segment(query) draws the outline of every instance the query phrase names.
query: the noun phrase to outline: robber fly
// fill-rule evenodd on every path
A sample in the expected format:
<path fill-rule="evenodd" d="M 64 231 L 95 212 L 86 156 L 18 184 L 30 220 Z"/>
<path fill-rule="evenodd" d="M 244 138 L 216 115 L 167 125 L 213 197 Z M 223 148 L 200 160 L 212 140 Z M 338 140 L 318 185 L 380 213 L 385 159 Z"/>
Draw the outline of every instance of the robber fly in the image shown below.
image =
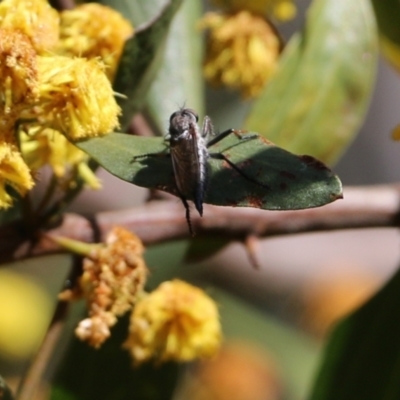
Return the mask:
<path fill-rule="evenodd" d="M 208 159 L 211 158 L 225 161 L 242 176 L 246 179 L 256 184 L 268 189 L 268 186 L 259 182 L 248 176 L 222 153 L 213 153 L 209 152 L 209 147 L 217 143 L 229 135 L 234 134 L 241 140 L 254 139 L 258 135 L 244 135 L 239 131 L 232 129 L 227 130 L 215 136 L 210 117 L 205 116 L 201 130 L 198 124 L 198 115 L 194 110 L 187 108 L 182 108 L 171 115 L 169 123 L 169 129 L 166 138 L 169 142 L 169 146 L 177 192 L 186 210 L 186 218 L 191 235 L 194 235 L 190 217 L 190 208 L 187 200 L 192 199 L 197 210 L 202 217 L 203 213 L 203 204 L 208 182 Z M 135 156 L 134 160 L 151 156 L 159 156 L 165 153 L 152 153 Z M 210 136 L 214 137 L 207 141 Z"/>

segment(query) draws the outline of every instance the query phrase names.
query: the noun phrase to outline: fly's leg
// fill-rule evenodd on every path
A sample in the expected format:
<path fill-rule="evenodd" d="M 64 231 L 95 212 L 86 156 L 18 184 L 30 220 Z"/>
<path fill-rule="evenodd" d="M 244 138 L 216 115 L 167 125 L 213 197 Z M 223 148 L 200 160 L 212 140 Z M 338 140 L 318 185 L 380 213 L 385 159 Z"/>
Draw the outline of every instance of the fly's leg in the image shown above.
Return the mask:
<path fill-rule="evenodd" d="M 234 169 L 237 172 L 245 179 L 253 183 L 266 189 L 270 189 L 269 185 L 264 184 L 253 178 L 249 176 L 245 173 L 227 157 L 222 153 L 209 153 L 210 158 L 216 159 L 218 160 L 222 160 L 228 163 L 228 165 Z"/>
<path fill-rule="evenodd" d="M 258 136 L 257 134 L 253 134 L 245 133 L 245 131 L 237 130 L 233 129 L 229 129 L 223 132 L 222 132 L 212 139 L 207 143 L 207 148 L 208 148 L 215 144 L 219 142 L 231 134 L 233 134 L 240 140 L 251 140 L 257 138 Z M 222 153 L 209 153 L 209 157 L 215 159 L 224 161 L 237 172 L 245 179 L 253 183 L 266 189 L 270 189 L 270 187 L 249 176 L 245 173 L 236 165 L 231 161 Z"/>
<path fill-rule="evenodd" d="M 229 129 L 223 132 L 222 132 L 212 139 L 207 143 L 207 147 L 210 147 L 215 144 L 219 142 L 223 139 L 231 134 L 233 134 L 240 140 L 249 140 L 257 138 L 258 136 L 257 134 L 253 134 L 245 133 L 245 131 L 238 130 L 234 129 Z"/>
<path fill-rule="evenodd" d="M 213 126 L 211 120 L 208 116 L 205 116 L 203 122 L 201 133 L 201 135 L 204 139 L 205 138 L 213 134 L 214 132 Z"/>
<path fill-rule="evenodd" d="M 233 133 L 239 140 L 247 140 L 256 138 L 259 135 L 255 134 L 248 134 L 244 131 L 233 129 L 232 128 L 220 133 L 212 139 L 207 143 L 207 148 L 217 143 L 223 139 Z M 201 131 L 201 135 L 205 138 L 214 134 L 214 129 L 211 120 L 208 116 L 205 116 L 203 122 L 202 130 Z"/>
<path fill-rule="evenodd" d="M 186 218 L 189 230 L 191 236 L 194 237 L 194 233 L 191 221 L 190 214 L 190 208 L 188 203 L 185 197 L 181 195 L 179 196 L 185 208 L 186 212 Z"/>
<path fill-rule="evenodd" d="M 188 203 L 185 197 L 178 193 L 179 196 L 185 208 L 186 212 L 186 218 L 190 234 L 193 238 L 194 232 L 191 221 L 190 214 L 190 208 Z M 170 157 L 170 153 L 164 153 L 160 152 L 162 153 L 149 153 L 133 157 L 132 161 L 130 162 L 135 162 L 139 159 L 141 159 L 149 157 Z"/>

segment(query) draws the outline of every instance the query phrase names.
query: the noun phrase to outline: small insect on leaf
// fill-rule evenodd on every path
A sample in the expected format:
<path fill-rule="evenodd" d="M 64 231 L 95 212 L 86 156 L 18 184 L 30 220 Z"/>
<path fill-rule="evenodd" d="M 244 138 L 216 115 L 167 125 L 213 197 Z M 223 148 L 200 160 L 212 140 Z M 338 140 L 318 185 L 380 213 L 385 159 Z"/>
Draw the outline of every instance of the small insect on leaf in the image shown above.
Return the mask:
<path fill-rule="evenodd" d="M 214 136 L 213 128 L 209 117 L 205 117 L 201 129 L 198 123 L 198 116 L 193 110 L 184 108 L 172 113 L 167 138 L 170 143 L 167 147 L 164 138 L 148 138 L 116 133 L 100 138 L 93 138 L 76 144 L 85 151 L 107 170 L 120 178 L 139 186 L 166 191 L 178 196 L 183 202 L 190 231 L 193 235 L 190 217 L 189 200 L 193 202 L 200 216 L 203 212 L 203 203 L 225 206 L 241 206 L 272 210 L 290 210 L 310 208 L 324 205 L 342 197 L 342 186 L 338 177 L 321 162 L 310 156 L 298 156 L 278 147 L 255 133 L 238 131 L 231 129 Z"/>
<path fill-rule="evenodd" d="M 167 137 L 169 140 L 169 153 L 151 153 L 135 156 L 133 160 L 136 161 L 143 158 L 154 157 L 159 157 L 163 155 L 171 157 L 175 183 L 176 185 L 176 193 L 180 198 L 186 210 L 186 218 L 189 228 L 191 234 L 194 235 L 190 217 L 190 209 L 187 199 L 192 200 L 201 217 L 203 213 L 203 204 L 209 179 L 209 169 L 208 162 L 209 158 L 223 161 L 239 175 L 245 179 L 267 190 L 269 189 L 268 185 L 249 176 L 239 167 L 234 164 L 222 153 L 211 153 L 208 149 L 226 137 L 231 134 L 235 134 L 240 141 L 255 139 L 256 135 L 242 135 L 237 131 L 231 129 L 221 133 L 208 141 L 207 140 L 210 136 L 214 134 L 210 118 L 205 116 L 201 130 L 198 124 L 198 115 L 193 109 L 183 108 L 171 114 L 169 130 Z"/>

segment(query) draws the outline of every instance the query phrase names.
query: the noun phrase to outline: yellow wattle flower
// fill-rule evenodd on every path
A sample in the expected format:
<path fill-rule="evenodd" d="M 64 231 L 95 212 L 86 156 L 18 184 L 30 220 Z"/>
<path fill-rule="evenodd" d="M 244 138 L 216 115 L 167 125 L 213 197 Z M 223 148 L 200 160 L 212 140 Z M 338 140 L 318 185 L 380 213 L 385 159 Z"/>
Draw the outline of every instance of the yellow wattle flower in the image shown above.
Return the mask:
<path fill-rule="evenodd" d="M 12 205 L 12 198 L 7 191 L 6 185 L 11 185 L 21 196 L 25 195 L 27 191 L 33 187 L 34 183 L 28 167 L 24 161 L 21 154 L 15 145 L 5 142 L 0 142 L 0 208 L 7 208 Z"/>
<path fill-rule="evenodd" d="M 39 81 L 39 98 L 36 105 L 23 116 L 27 118 L 37 118 L 39 122 L 66 135 L 72 141 L 95 136 L 103 135 L 111 132 L 118 127 L 118 116 L 121 111 L 115 100 L 113 91 L 110 82 L 104 73 L 103 63 L 95 59 L 73 58 L 59 56 L 51 57 L 38 57 Z"/>
<path fill-rule="evenodd" d="M 380 38 L 380 45 L 382 52 L 384 56 L 399 73 L 400 71 L 400 46 L 385 36 L 381 35 Z"/>
<path fill-rule="evenodd" d="M 13 363 L 18 359 L 22 362 L 33 355 L 35 351 L 39 348 L 49 324 L 53 310 L 53 299 L 43 285 L 39 285 L 27 274 L 18 273 L 12 268 L 0 268 L 0 356 L 3 361 L 9 359 Z M 8 397 L 2 388 L 1 392 L 3 399 Z"/>
<path fill-rule="evenodd" d="M 214 4 L 230 12 L 247 11 L 264 16 L 267 15 L 281 21 L 286 21 L 294 18 L 296 14 L 297 10 L 293 0 L 211 0 Z"/>
<path fill-rule="evenodd" d="M 280 0 L 275 5 L 273 9 L 272 14 L 277 20 L 283 21 L 287 21 L 292 19 L 295 18 L 297 11 L 296 5 L 290 0 Z"/>
<path fill-rule="evenodd" d="M 180 280 L 165 281 L 156 289 L 137 303 L 131 315 L 130 330 L 129 336 L 124 346 L 130 353 L 135 363 L 140 363 L 151 359 L 155 359 L 162 362 L 171 360 L 185 362 L 214 355 L 219 348 L 222 334 L 217 307 L 213 300 L 205 294 L 202 290 Z"/>
<path fill-rule="evenodd" d="M 9 116 L 12 120 L 12 124 L 15 122 L 17 113 L 23 108 L 33 103 L 38 95 L 38 70 L 36 53 L 28 36 L 18 30 L 10 29 L 0 28 L 0 103 L 1 107 L 0 114 L 3 117 Z M 3 127 L 8 124 L 2 121 Z"/>
<path fill-rule="evenodd" d="M 29 37 L 34 47 L 39 54 L 50 50 L 57 44 L 59 37 L 59 16 L 56 10 L 49 5 L 47 0 L 3 0 L 0 4 L 0 28 L 4 28 L 17 30 Z"/>
<path fill-rule="evenodd" d="M 392 139 L 398 141 L 400 140 L 400 125 L 397 125 L 392 131 Z"/>
<path fill-rule="evenodd" d="M 73 144 L 63 135 L 58 131 L 48 128 L 42 129 L 39 127 L 32 127 L 26 132 L 21 132 L 21 150 L 25 160 L 31 170 L 36 171 L 46 165 L 50 165 L 56 177 L 60 179 L 65 178 L 70 178 L 72 174 L 80 176 L 87 185 L 92 189 L 99 189 L 101 184 L 95 174 L 88 166 L 89 156 Z"/>
<path fill-rule="evenodd" d="M 277 67 L 278 57 L 280 49 L 280 41 L 275 32 L 264 18 L 246 11 L 241 11 L 235 14 L 226 15 L 213 13 L 207 13 L 200 23 L 201 28 L 209 29 L 204 67 L 204 75 L 209 82 L 217 86 L 223 85 L 240 91 L 244 97 L 252 97 L 257 95 L 271 77 Z"/>
<path fill-rule="evenodd" d="M 134 30 L 129 21 L 124 18 L 121 14 L 109 7 L 94 3 L 80 5 L 73 9 L 61 12 L 60 30 L 60 39 L 57 50 L 59 54 L 89 58 L 100 58 L 106 67 L 105 72 L 112 82 L 125 41 L 133 34 Z"/>
<path fill-rule="evenodd" d="M 86 256 L 83 263 L 83 273 L 79 281 L 79 286 L 73 290 L 67 290 L 60 294 L 60 298 L 64 300 L 71 300 L 84 297 L 88 305 L 89 316 L 81 321 L 75 331 L 76 336 L 96 348 L 100 347 L 105 340 L 110 336 L 110 328 L 117 322 L 117 317 L 121 316 L 131 309 L 143 291 L 147 276 L 147 268 L 143 258 L 144 247 L 138 236 L 123 228 L 115 226 L 106 237 L 106 243 L 90 245 L 65 238 L 54 238 L 55 241 L 65 248 L 80 253 L 84 252 Z"/>

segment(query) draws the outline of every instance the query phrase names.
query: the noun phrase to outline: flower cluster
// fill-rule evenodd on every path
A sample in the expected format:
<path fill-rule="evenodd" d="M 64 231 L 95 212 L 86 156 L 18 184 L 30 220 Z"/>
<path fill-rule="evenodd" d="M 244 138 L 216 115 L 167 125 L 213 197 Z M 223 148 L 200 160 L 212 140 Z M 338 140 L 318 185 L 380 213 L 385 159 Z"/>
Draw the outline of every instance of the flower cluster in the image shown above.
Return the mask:
<path fill-rule="evenodd" d="M 118 61 L 122 51 L 124 43 L 134 32 L 131 24 L 116 11 L 108 7 L 93 3 L 81 5 L 72 10 L 66 10 L 60 13 L 61 21 L 60 28 L 61 28 L 58 52 L 68 56 L 76 56 L 90 58 L 100 57 L 106 66 L 106 73 L 110 80 L 112 81 L 116 71 Z"/>
<path fill-rule="evenodd" d="M 284 21 L 292 19 L 296 14 L 296 7 L 292 0 L 250 0 L 252 1 L 244 0 L 212 0 L 215 4 L 223 9 L 232 11 L 237 12 L 237 11 L 246 10 L 251 12 L 255 14 L 264 15 L 269 15 L 273 18 L 279 20 Z"/>
<path fill-rule="evenodd" d="M 244 97 L 252 97 L 257 96 L 276 70 L 281 46 L 281 41 L 275 29 L 266 15 L 271 16 L 275 19 L 282 20 L 292 19 L 295 14 L 296 8 L 291 0 L 259 0 L 255 1 L 231 0 L 215 0 L 215 3 L 225 9 L 224 13 L 208 12 L 200 22 L 200 28 L 209 30 L 204 68 L 204 75 L 209 82 L 216 86 L 222 85 L 239 90 Z"/>
<path fill-rule="evenodd" d="M 129 350 L 134 361 L 138 364 L 153 358 L 163 361 L 191 361 L 197 358 L 203 358 L 213 356 L 219 348 L 221 340 L 221 329 L 216 304 L 202 290 L 179 280 L 165 281 L 154 291 L 139 301 L 135 307 L 131 316 L 129 336 L 124 346 Z"/>
<path fill-rule="evenodd" d="M 84 256 L 82 275 L 74 288 L 65 290 L 59 295 L 60 300 L 71 301 L 84 298 L 87 302 L 89 315 L 80 322 L 75 331 L 76 336 L 81 340 L 96 348 L 100 347 L 110 336 L 110 329 L 117 322 L 117 318 L 132 310 L 130 321 L 129 334 L 124 346 L 130 353 L 136 365 L 152 359 L 162 362 L 171 360 L 185 362 L 200 358 L 212 357 L 219 349 L 222 336 L 217 305 L 202 290 L 180 280 L 166 281 L 150 293 L 143 292 L 148 273 L 143 257 L 144 248 L 139 238 L 132 233 L 120 227 L 115 227 L 108 235 L 104 244 L 89 244 L 61 237 L 55 237 L 51 239 L 66 249 Z"/>
<path fill-rule="evenodd" d="M 88 155 L 75 148 L 71 141 L 93 136 L 103 135 L 113 131 L 118 125 L 119 108 L 116 102 L 109 78 L 115 70 L 122 50 L 124 40 L 134 32 L 128 22 L 107 7 L 99 5 L 81 6 L 69 14 L 59 13 L 50 6 L 46 0 L 5 0 L 0 3 L 0 195 L 0 208 L 6 208 L 13 204 L 9 188 L 23 196 L 34 186 L 33 176 L 38 169 L 49 163 L 56 178 L 68 177 L 72 181 L 79 176 L 93 188 L 99 187 L 99 183 L 88 167 Z M 99 40 L 83 53 L 74 53 L 69 50 L 75 48 L 77 52 L 83 50 L 78 45 L 87 32 L 91 32 L 93 38 L 95 31 Z M 79 36 L 75 33 L 85 24 L 88 30 Z"/>
<path fill-rule="evenodd" d="M 76 335 L 82 340 L 86 341 L 94 347 L 99 347 L 110 335 L 110 329 L 116 322 L 118 317 L 130 310 L 142 293 L 147 276 L 147 268 L 143 259 L 143 246 L 139 238 L 131 232 L 116 226 L 107 236 L 105 243 L 100 245 L 89 245 L 85 248 L 86 256 L 83 263 L 83 273 L 76 288 L 62 292 L 59 297 L 64 300 L 70 300 L 83 297 L 88 303 L 89 317 L 81 321 L 76 329 Z M 73 250 L 73 242 L 57 238 L 56 241 L 65 246 L 72 243 L 71 249 Z"/>

